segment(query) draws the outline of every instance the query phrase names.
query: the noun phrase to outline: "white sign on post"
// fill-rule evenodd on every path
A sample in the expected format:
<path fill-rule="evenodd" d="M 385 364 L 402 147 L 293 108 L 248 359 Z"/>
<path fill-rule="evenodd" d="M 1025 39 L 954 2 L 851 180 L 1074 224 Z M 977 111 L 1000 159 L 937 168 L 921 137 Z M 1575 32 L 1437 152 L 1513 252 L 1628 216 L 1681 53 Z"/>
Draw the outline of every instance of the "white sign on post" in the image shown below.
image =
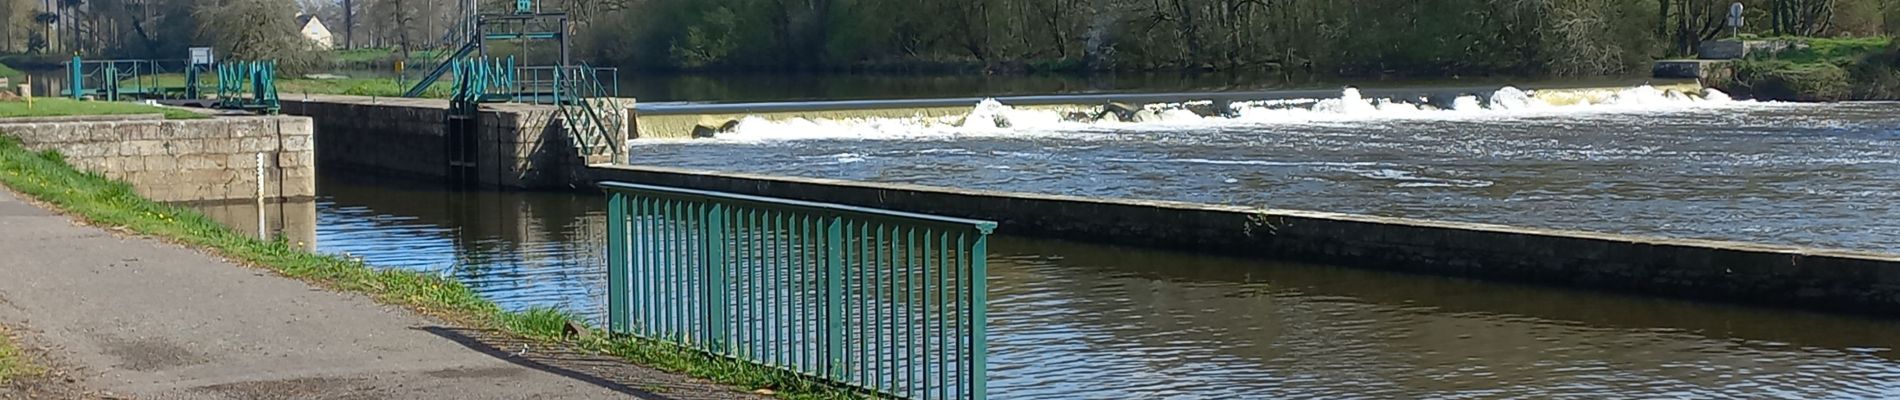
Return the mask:
<path fill-rule="evenodd" d="M 1744 26 L 1744 4 L 1737 2 L 1732 4 L 1729 10 L 1728 25 L 1733 28 L 1739 28 Z"/>
<path fill-rule="evenodd" d="M 211 65 L 215 62 L 213 55 L 212 48 L 208 47 L 194 47 L 189 49 L 190 53 L 190 60 L 192 65 Z"/>

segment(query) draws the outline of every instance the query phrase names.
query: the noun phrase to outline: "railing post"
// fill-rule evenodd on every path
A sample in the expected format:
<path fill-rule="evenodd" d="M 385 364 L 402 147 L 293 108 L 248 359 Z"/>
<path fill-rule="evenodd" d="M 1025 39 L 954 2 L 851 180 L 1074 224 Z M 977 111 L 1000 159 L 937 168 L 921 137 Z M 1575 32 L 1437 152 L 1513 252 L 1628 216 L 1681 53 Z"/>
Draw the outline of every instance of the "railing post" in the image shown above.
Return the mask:
<path fill-rule="evenodd" d="M 80 56 L 76 55 L 72 58 L 69 69 L 70 77 L 69 88 L 71 97 L 74 101 L 81 99 L 84 86 L 83 82 L 84 70 L 83 60 Z"/>
<path fill-rule="evenodd" d="M 611 194 L 608 207 L 608 272 L 608 315 L 609 331 L 616 333 L 628 333 L 631 314 L 628 305 L 631 291 L 630 280 L 631 265 L 628 251 L 627 200 L 625 193 L 616 192 Z"/>
<path fill-rule="evenodd" d="M 726 295 L 729 290 L 726 277 L 725 205 L 715 204 L 708 208 L 702 219 L 702 237 L 705 241 L 706 276 L 702 287 L 705 294 L 702 306 L 705 310 L 705 320 L 703 326 L 707 333 L 707 350 L 720 354 L 730 354 L 726 346 L 728 342 L 726 333 L 727 309 Z"/>
<path fill-rule="evenodd" d="M 970 306 L 971 348 L 969 371 L 971 371 L 970 396 L 972 400 L 986 400 L 987 384 L 986 374 L 987 352 L 987 258 L 987 240 L 991 232 L 989 229 L 981 229 L 969 253 L 971 302 Z"/>
<path fill-rule="evenodd" d="M 843 291 L 843 257 L 846 250 L 843 245 L 843 218 L 834 217 L 828 222 L 825 237 L 826 248 L 825 271 L 826 296 L 825 303 L 825 319 L 826 323 L 824 331 L 826 371 L 832 379 L 842 381 L 845 377 L 844 360 L 844 324 L 843 317 L 845 298 Z"/>

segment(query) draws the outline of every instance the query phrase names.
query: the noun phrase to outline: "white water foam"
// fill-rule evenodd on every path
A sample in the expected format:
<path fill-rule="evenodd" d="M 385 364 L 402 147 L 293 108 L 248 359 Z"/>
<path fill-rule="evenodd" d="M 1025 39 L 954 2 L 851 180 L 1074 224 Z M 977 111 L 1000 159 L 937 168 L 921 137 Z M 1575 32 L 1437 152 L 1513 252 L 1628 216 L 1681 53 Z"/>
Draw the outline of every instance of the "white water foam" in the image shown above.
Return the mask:
<path fill-rule="evenodd" d="M 1142 120 L 1127 122 L 1111 119 L 1096 121 L 1072 121 L 1061 111 L 1015 108 L 990 98 L 980 102 L 966 115 L 942 117 L 818 119 L 795 118 L 775 121 L 757 117 L 743 118 L 732 132 L 720 133 L 714 142 L 756 142 L 810 140 L 950 140 L 969 137 L 1068 137 L 1086 139 L 1111 135 L 1112 130 L 1179 129 L 1185 127 L 1204 127 L 1370 121 L 1393 119 L 1504 119 L 1556 114 L 1585 113 L 1649 112 L 1728 106 L 1749 103 L 1732 100 L 1727 94 L 1711 89 L 1695 95 L 1645 85 L 1621 90 L 1562 91 L 1546 96 L 1512 87 L 1503 87 L 1485 97 L 1469 94 L 1452 97 L 1447 105 L 1423 99 L 1366 98 L 1358 88 L 1343 88 L 1340 97 L 1323 99 L 1280 99 L 1232 103 L 1225 115 L 1201 116 L 1188 108 L 1192 106 L 1211 108 L 1211 101 L 1147 105 Z M 683 140 L 642 139 L 629 144 L 676 142 Z"/>

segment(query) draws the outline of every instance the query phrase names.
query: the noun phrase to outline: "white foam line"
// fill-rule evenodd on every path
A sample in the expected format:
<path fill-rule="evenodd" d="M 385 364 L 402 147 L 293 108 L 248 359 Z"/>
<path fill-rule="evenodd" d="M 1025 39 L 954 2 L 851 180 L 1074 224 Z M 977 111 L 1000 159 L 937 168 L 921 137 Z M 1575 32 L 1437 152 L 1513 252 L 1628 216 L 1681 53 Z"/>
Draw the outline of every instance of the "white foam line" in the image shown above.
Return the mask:
<path fill-rule="evenodd" d="M 743 118 L 732 132 L 724 133 L 712 140 L 664 139 L 643 139 L 630 141 L 630 145 L 694 142 L 733 143 L 760 143 L 809 140 L 953 140 L 965 138 L 1068 138 L 1080 140 L 1112 139 L 1117 131 L 1293 124 L 1332 124 L 1387 120 L 1486 120 L 1597 113 L 1641 113 L 1741 106 L 1759 103 L 1734 101 L 1725 94 L 1712 89 L 1694 96 L 1644 85 L 1616 92 L 1604 91 L 1567 94 L 1576 104 L 1553 105 L 1531 93 L 1511 87 L 1503 87 L 1484 100 L 1474 96 L 1459 96 L 1445 109 L 1419 100 L 1366 98 L 1355 88 L 1344 89 L 1339 98 L 1271 100 L 1232 103 L 1230 110 L 1235 117 L 1203 117 L 1188 110 L 1188 104 L 1205 105 L 1209 102 L 1149 105 L 1141 122 L 1082 122 L 1065 120 L 1061 112 L 1012 108 L 991 98 L 978 103 L 967 115 L 937 118 L 878 118 L 769 120 L 757 117 Z"/>

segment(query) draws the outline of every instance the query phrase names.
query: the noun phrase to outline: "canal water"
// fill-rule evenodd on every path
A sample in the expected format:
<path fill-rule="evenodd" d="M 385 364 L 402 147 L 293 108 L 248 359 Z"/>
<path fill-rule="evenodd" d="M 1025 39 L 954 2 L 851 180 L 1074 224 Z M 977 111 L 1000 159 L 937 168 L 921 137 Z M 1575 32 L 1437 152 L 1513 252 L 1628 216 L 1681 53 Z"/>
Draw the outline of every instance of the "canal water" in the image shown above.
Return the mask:
<path fill-rule="evenodd" d="M 1249 260 L 1000 236 L 991 244 L 991 383 L 995 399 L 1472 398 L 1895 398 L 1900 390 L 1900 321 L 1728 305 L 1312 265 Z M 281 211 L 290 237 L 311 237 L 316 250 L 360 258 L 374 265 L 438 273 L 458 279 L 507 308 L 562 307 L 598 320 L 604 295 L 604 200 L 600 196 L 558 193 L 457 192 L 425 182 L 372 178 L 346 170 L 320 173 L 318 200 L 300 204 L 309 211 Z M 256 214 L 223 210 L 240 225 Z"/>
<path fill-rule="evenodd" d="M 1096 196 L 1153 198 L 1887 251 L 1900 241 L 1893 199 L 1900 198 L 1900 103 L 1801 105 L 1739 102 L 1648 93 L 1579 109 L 1524 102 L 1500 106 L 1478 98 L 1444 111 L 1348 96 L 1302 103 L 1244 104 L 1237 117 L 1209 119 L 1165 112 L 1163 121 L 1136 124 L 1062 123 L 1043 115 L 990 105 L 971 105 L 987 128 L 925 120 L 747 121 L 737 133 L 712 141 L 635 141 L 636 163 Z M 1479 398 L 1900 398 L 1900 321 L 1311 265 L 1241 259 L 1011 237 L 1006 226 L 991 245 L 991 389 L 998 399 Z M 360 258 L 376 266 L 438 273 L 459 280 L 507 308 L 559 307 L 599 320 L 604 296 L 604 198 L 585 194 L 457 191 L 426 182 L 374 177 L 351 170 L 323 170 L 315 202 L 272 204 L 263 223 L 319 251 Z M 233 225 L 256 229 L 256 212 L 229 205 L 210 210 Z"/>
<path fill-rule="evenodd" d="M 770 121 L 746 118 L 734 131 L 713 140 L 634 140 L 629 159 L 636 164 L 1051 194 L 1186 201 L 1670 237 L 1724 240 L 1900 253 L 1900 145 L 1900 103 L 1795 104 L 1736 101 L 1718 93 L 1702 98 L 1641 87 L 1587 98 L 1588 104 L 1548 101 L 1512 88 L 1441 102 L 1363 98 L 1350 88 L 1335 98 L 1236 103 L 1229 116 L 1204 117 L 1165 106 L 1147 123 L 1069 122 L 1058 112 L 1014 109 L 994 103 L 972 104 L 971 114 L 961 117 Z"/>

